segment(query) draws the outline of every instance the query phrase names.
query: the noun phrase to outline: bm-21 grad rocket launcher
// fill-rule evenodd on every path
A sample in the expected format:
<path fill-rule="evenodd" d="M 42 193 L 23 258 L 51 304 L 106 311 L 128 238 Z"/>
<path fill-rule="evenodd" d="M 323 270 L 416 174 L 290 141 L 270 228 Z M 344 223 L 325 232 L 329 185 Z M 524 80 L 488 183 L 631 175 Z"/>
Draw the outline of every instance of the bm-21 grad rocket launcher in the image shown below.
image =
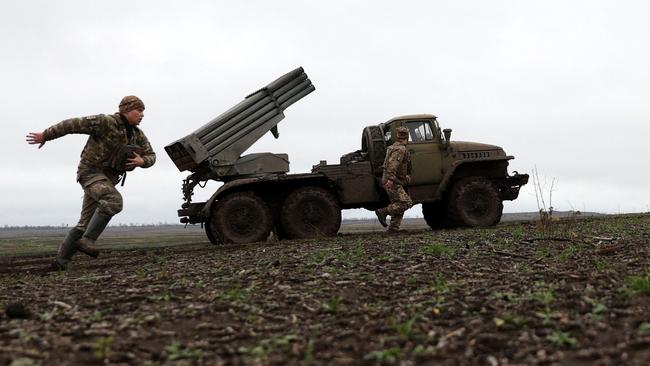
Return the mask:
<path fill-rule="evenodd" d="M 507 171 L 508 161 L 515 157 L 506 155 L 501 147 L 479 143 L 451 141 L 451 129 L 441 131 L 436 116 L 425 114 L 401 116 L 376 125 L 368 126 L 362 129 L 361 149 L 342 156 L 339 164 L 328 164 L 325 160 L 313 166 L 311 173 L 289 174 L 289 160 L 287 154 L 260 153 L 241 155 L 268 131 L 278 138 L 278 124 L 284 117 L 284 110 L 313 91 L 314 87 L 302 68 L 297 68 L 248 96 L 244 100 L 188 135 L 166 146 L 165 150 L 179 170 L 192 172 L 183 182 L 184 202 L 178 212 L 182 223 L 203 224 L 212 244 L 265 241 L 273 232 L 277 238 L 304 238 L 336 235 L 341 225 L 341 209 L 354 208 L 376 209 L 389 203 L 381 182 L 386 147 L 394 142 L 398 126 L 409 129 L 408 147 L 411 157 L 413 170 L 408 189 L 414 203 L 422 203 L 422 213 L 429 226 L 434 229 L 445 226 L 490 226 L 499 222 L 503 210 L 502 200 L 515 200 L 521 186 L 527 183 L 529 175 L 516 173 L 510 177 Z M 191 202 L 195 186 L 209 180 L 225 182 L 206 202 Z"/>

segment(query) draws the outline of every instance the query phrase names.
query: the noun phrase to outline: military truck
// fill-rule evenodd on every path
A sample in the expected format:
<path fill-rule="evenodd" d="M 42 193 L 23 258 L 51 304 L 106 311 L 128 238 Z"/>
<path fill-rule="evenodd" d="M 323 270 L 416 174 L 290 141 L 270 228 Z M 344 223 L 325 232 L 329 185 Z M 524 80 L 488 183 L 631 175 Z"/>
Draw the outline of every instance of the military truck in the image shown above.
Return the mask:
<path fill-rule="evenodd" d="M 259 153 L 240 155 L 267 132 L 279 137 L 278 124 L 284 117 L 284 109 L 316 89 L 301 67 L 284 75 L 263 88 L 247 96 L 243 101 L 187 136 L 166 146 L 165 150 L 180 171 L 190 171 L 182 186 L 184 202 L 178 212 L 182 224 L 203 224 L 209 240 L 214 244 L 265 241 L 272 233 L 279 239 L 294 239 L 336 235 L 341 225 L 341 210 L 355 208 L 374 210 L 388 204 L 388 198 L 381 184 L 381 179 L 386 148 L 395 141 L 396 127 L 405 126 L 409 131 L 408 147 L 412 160 L 412 177 L 407 189 L 414 203 L 421 203 L 423 216 L 432 229 L 454 226 L 491 226 L 500 222 L 503 206 L 502 201 L 516 199 L 521 186 L 527 183 L 528 175 L 515 172 L 510 176 L 507 171 L 508 161 L 515 157 L 506 154 L 500 146 L 451 140 L 451 129 L 441 130 L 435 115 L 421 114 L 396 117 L 385 122 L 362 128 L 361 149 L 341 156 L 339 164 L 328 164 L 325 160 L 315 165 L 310 173 L 289 174 L 288 154 Z M 194 189 L 211 180 L 225 183 L 205 202 L 192 202 Z"/>

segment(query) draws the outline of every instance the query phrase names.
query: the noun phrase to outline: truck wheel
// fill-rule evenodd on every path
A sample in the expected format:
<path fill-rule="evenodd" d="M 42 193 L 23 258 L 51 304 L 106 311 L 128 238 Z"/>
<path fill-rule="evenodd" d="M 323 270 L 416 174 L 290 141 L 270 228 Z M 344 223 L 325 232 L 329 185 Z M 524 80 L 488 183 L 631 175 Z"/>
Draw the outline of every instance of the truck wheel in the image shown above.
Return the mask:
<path fill-rule="evenodd" d="M 434 230 L 439 229 L 450 226 L 448 220 L 446 213 L 446 208 L 443 202 L 438 201 L 436 202 L 428 202 L 422 203 L 422 212 L 425 220 L 429 227 Z"/>
<path fill-rule="evenodd" d="M 503 206 L 498 190 L 494 183 L 487 179 L 482 177 L 468 177 L 462 179 L 455 183 L 450 192 L 448 198 L 448 213 L 451 220 L 458 225 L 471 227 L 496 225 L 500 220 L 502 214 Z"/>
<path fill-rule="evenodd" d="M 213 245 L 219 245 L 224 244 L 214 232 L 214 229 L 212 228 L 210 224 L 210 220 L 209 220 L 204 223 L 204 229 L 208 238 Z"/>
<path fill-rule="evenodd" d="M 267 204 L 260 198 L 256 195 L 250 192 L 242 192 L 229 195 L 222 199 L 212 208 L 210 218 L 206 228 L 210 228 L 213 236 L 221 242 L 228 243 L 246 243 L 262 241 L 267 239 L 272 228 L 272 218 Z"/>
<path fill-rule="evenodd" d="M 287 238 L 292 239 L 310 238 L 322 236 L 335 236 L 340 228 L 341 220 L 341 210 L 335 198 L 330 192 L 325 189 L 317 187 L 304 187 L 294 190 L 285 200 L 281 209 L 281 217 L 282 231 Z"/>
<path fill-rule="evenodd" d="M 362 135 L 362 151 L 367 152 L 370 161 L 373 167 L 375 172 L 379 172 L 382 170 L 382 166 L 384 162 L 386 151 L 386 142 L 382 131 L 379 126 L 369 126 L 364 129 Z"/>

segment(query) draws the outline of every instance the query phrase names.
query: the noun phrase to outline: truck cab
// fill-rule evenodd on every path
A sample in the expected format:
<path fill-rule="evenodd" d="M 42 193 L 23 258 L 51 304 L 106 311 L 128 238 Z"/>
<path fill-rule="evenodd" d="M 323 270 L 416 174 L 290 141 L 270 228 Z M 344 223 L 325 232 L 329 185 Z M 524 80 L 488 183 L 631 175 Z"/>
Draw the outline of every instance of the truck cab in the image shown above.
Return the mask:
<path fill-rule="evenodd" d="M 420 114 L 394 118 L 384 124 L 383 128 L 388 146 L 394 143 L 397 128 L 404 126 L 409 130 L 409 137 L 407 145 L 411 157 L 412 171 L 409 187 L 409 193 L 414 201 L 420 202 L 435 199 L 435 194 L 443 175 L 443 154 L 445 150 L 445 141 L 435 116 L 428 114 Z"/>

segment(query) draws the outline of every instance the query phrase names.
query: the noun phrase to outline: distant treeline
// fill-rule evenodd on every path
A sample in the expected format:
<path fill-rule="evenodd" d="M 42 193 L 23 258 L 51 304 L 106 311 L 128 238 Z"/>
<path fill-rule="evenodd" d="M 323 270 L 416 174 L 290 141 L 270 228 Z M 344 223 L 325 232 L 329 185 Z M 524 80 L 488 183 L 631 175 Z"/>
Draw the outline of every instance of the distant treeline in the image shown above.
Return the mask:
<path fill-rule="evenodd" d="M 127 224 L 123 223 L 108 226 L 111 228 L 139 228 L 154 227 L 158 228 L 163 227 L 168 227 L 173 228 L 186 226 L 183 224 L 172 224 L 165 222 L 160 222 L 156 223 L 131 223 Z M 69 228 L 71 226 L 62 224 L 63 225 L 34 226 L 28 225 L 16 226 L 4 225 L 3 229 L 19 229 L 42 230 L 57 230 Z M 522 212 L 520 213 L 504 213 L 502 219 L 504 221 L 534 219 L 539 217 L 539 212 Z M 552 216 L 559 217 L 592 216 L 599 216 L 604 214 L 593 212 L 567 211 L 554 211 Z M 360 223 L 374 222 L 377 220 L 373 215 L 372 217 L 352 218 L 343 219 L 343 224 L 347 223 L 351 224 Z M 405 219 L 422 220 L 422 216 L 416 215 L 417 216 L 405 217 Z"/>

